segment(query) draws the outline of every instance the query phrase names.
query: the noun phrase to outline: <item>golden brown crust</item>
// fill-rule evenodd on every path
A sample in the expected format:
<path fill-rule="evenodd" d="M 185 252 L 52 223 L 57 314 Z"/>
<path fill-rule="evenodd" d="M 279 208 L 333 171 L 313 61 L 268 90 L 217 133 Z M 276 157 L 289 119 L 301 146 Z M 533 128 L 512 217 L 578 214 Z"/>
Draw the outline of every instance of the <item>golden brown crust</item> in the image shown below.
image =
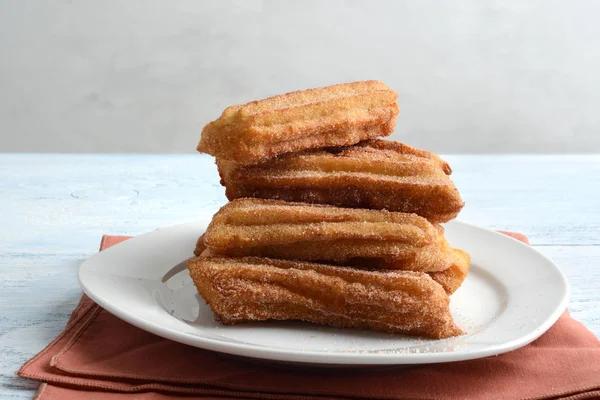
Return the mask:
<path fill-rule="evenodd" d="M 454 293 L 462 284 L 466 278 L 470 267 L 470 256 L 466 251 L 459 249 L 453 249 L 455 258 L 452 264 L 446 270 L 429 272 L 428 273 L 434 280 L 440 284 L 449 295 Z M 375 266 L 372 260 L 364 259 L 357 259 L 351 260 L 352 267 L 370 270 L 385 269 L 386 265 L 382 262 Z M 194 252 L 194 256 L 209 255 L 210 253 L 204 243 L 204 234 L 198 240 Z"/>
<path fill-rule="evenodd" d="M 227 108 L 219 118 L 204 127 L 198 147 L 198 151 L 241 164 L 253 164 L 284 153 L 321 147 L 351 145 L 367 139 L 388 135 L 393 131 L 399 110 L 396 102 L 397 94 L 380 81 L 363 81 L 294 92 Z"/>
<path fill-rule="evenodd" d="M 443 271 L 433 272 L 428 273 L 434 280 L 440 284 L 449 295 L 454 293 L 462 284 L 467 277 L 470 266 L 470 256 L 466 251 L 459 249 L 453 249 L 456 256 L 454 263 L 447 269 Z"/>
<path fill-rule="evenodd" d="M 449 177 L 451 170 L 448 164 L 432 153 L 417 149 L 398 142 L 379 140 L 370 140 L 348 147 L 313 150 L 287 154 L 260 164 L 247 166 L 217 158 L 217 165 L 228 199 L 251 197 L 321 204 L 330 204 L 343 207 L 363 208 L 415 213 L 434 222 L 446 222 L 456 217 L 464 204 L 457 189 Z"/>
<path fill-rule="evenodd" d="M 331 206 L 248 198 L 234 200 L 221 208 L 213 218 L 205 234 L 204 244 L 216 255 L 241 256 L 254 256 L 363 265 L 387 269 L 399 269 L 428 272 L 445 270 L 453 263 L 455 255 L 443 236 L 443 228 L 417 215 L 379 210 L 348 209 Z"/>
<path fill-rule="evenodd" d="M 187 261 L 190 274 L 200 294 L 207 302 L 215 314 L 215 319 L 225 324 L 232 324 L 250 321 L 277 320 L 300 320 L 339 327 L 350 327 L 438 338 L 444 338 L 458 335 L 463 332 L 455 325 L 449 309 L 449 298 L 441 286 L 424 273 L 401 271 L 368 271 L 345 267 L 292 261 L 272 260 L 264 258 L 239 258 L 202 256 Z"/>

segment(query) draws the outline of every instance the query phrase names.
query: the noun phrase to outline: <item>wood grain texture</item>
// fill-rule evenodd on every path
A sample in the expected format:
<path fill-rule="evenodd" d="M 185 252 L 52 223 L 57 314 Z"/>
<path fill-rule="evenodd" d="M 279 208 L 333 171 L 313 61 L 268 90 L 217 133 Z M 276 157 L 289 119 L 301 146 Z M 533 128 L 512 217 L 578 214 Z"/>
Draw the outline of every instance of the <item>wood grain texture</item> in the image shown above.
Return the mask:
<path fill-rule="evenodd" d="M 97 251 L 103 233 L 135 235 L 158 228 L 212 215 L 226 200 L 212 159 L 199 155 L 17 155 L 0 155 L 0 358 L 0 399 L 31 399 L 37 384 L 17 378 L 14 373 L 21 364 L 41 349 L 61 331 L 81 292 L 76 279 L 76 268 L 82 260 Z M 570 308 L 572 315 L 600 336 L 600 156 L 508 156 L 445 156 L 453 168 L 453 177 L 467 204 L 459 219 L 487 227 L 522 232 L 529 236 L 533 245 L 557 263 L 569 279 L 572 289 Z"/>

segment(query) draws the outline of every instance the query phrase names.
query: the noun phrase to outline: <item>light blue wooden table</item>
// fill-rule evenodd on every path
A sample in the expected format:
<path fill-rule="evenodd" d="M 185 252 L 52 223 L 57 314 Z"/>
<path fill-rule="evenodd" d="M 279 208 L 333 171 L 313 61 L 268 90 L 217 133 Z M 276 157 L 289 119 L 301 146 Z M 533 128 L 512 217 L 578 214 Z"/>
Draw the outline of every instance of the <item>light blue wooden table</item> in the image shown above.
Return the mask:
<path fill-rule="evenodd" d="M 76 278 L 76 270 L 81 261 L 97 251 L 103 233 L 135 235 L 158 228 L 212 215 L 226 200 L 212 159 L 201 155 L 27 155 L 0 155 L 0 399 L 32 398 L 37 385 L 17 378 L 14 373 L 23 362 L 40 350 L 60 332 L 81 294 Z M 458 219 L 491 228 L 517 231 L 527 234 L 535 247 L 556 262 L 568 278 L 572 287 L 571 314 L 600 336 L 600 155 L 578 156 L 463 156 L 446 156 L 454 170 L 453 177 L 467 204 Z"/>

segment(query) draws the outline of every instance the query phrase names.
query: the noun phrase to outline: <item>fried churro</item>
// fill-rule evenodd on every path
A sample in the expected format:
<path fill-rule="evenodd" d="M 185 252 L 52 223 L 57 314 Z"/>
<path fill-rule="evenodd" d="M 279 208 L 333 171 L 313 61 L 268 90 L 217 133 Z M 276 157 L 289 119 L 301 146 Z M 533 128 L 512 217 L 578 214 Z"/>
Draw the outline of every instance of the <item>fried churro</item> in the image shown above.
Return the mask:
<path fill-rule="evenodd" d="M 332 146 L 351 145 L 367 139 L 389 135 L 393 130 L 399 109 L 396 103 L 397 93 L 380 81 L 362 81 L 294 92 L 227 108 L 218 119 L 205 126 L 197 150 L 214 156 L 241 164 L 253 164 L 278 155 L 294 151 Z"/>
<path fill-rule="evenodd" d="M 449 298 L 444 289 L 426 274 L 407 271 L 368 271 L 345 267 L 294 261 L 273 260 L 264 258 L 237 258 L 213 256 L 203 256 L 187 261 L 190 274 L 200 294 L 214 311 L 215 319 L 226 325 L 251 321 L 278 320 L 299 320 L 339 327 L 351 327 L 422 336 L 432 338 L 445 338 L 458 335 L 463 332 L 455 325 L 449 309 Z"/>
<path fill-rule="evenodd" d="M 246 198 L 231 201 L 216 213 L 205 234 L 204 243 L 214 255 L 243 256 L 253 256 L 359 265 L 367 265 L 384 269 L 400 269 L 426 272 L 446 270 L 453 262 L 455 255 L 443 235 L 443 228 L 415 214 L 372 210 L 341 208 L 332 206 Z"/>
<path fill-rule="evenodd" d="M 465 204 L 450 177 L 451 167 L 435 154 L 414 148 L 398 142 L 379 140 L 369 140 L 353 146 L 313 150 L 287 154 L 256 165 L 244 165 L 218 158 L 217 164 L 221 178 L 221 184 L 225 186 L 228 199 L 251 197 L 336 205 L 344 207 L 363 208 L 415 213 L 434 222 L 445 222 L 455 218 Z"/>

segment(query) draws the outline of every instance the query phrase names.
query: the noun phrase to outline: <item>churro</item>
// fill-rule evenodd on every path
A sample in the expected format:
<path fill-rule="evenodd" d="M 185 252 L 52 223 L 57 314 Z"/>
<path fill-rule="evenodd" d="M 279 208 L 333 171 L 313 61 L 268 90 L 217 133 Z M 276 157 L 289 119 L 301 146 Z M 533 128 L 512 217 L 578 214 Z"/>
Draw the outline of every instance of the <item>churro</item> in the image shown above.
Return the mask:
<path fill-rule="evenodd" d="M 332 206 L 246 198 L 231 201 L 216 213 L 205 234 L 204 244 L 216 255 L 241 256 L 253 256 L 357 265 L 368 265 L 385 269 L 400 269 L 427 272 L 445 270 L 454 262 L 455 254 L 443 236 L 443 228 L 415 214 L 372 210 L 341 208 Z"/>
<path fill-rule="evenodd" d="M 402 143 L 382 140 L 369 140 L 353 146 L 313 150 L 287 154 L 256 165 L 244 165 L 218 158 L 217 163 L 222 185 L 226 186 L 226 194 L 229 200 L 244 197 L 251 197 L 336 205 L 346 207 L 376 209 L 415 213 L 434 222 L 445 222 L 455 218 L 465 204 L 450 177 L 451 167 L 433 153 L 413 148 Z"/>
<path fill-rule="evenodd" d="M 220 158 L 234 161 L 240 164 L 253 164 L 278 155 L 294 151 L 332 146 L 352 145 L 364 140 L 389 135 L 393 130 L 399 109 L 396 103 L 397 93 L 380 81 L 362 81 L 294 92 L 227 108 L 219 118 L 204 127 L 197 150 Z"/>
<path fill-rule="evenodd" d="M 422 336 L 430 338 L 446 338 L 463 333 L 455 324 L 449 309 L 449 298 L 443 288 L 426 274 L 407 271 L 368 271 L 345 267 L 293 261 L 273 260 L 262 258 L 238 258 L 211 256 L 203 256 L 187 261 L 190 274 L 200 294 L 214 311 L 215 319 L 226 325 L 251 321 L 278 320 L 299 320 L 339 327 L 351 327 Z"/>

